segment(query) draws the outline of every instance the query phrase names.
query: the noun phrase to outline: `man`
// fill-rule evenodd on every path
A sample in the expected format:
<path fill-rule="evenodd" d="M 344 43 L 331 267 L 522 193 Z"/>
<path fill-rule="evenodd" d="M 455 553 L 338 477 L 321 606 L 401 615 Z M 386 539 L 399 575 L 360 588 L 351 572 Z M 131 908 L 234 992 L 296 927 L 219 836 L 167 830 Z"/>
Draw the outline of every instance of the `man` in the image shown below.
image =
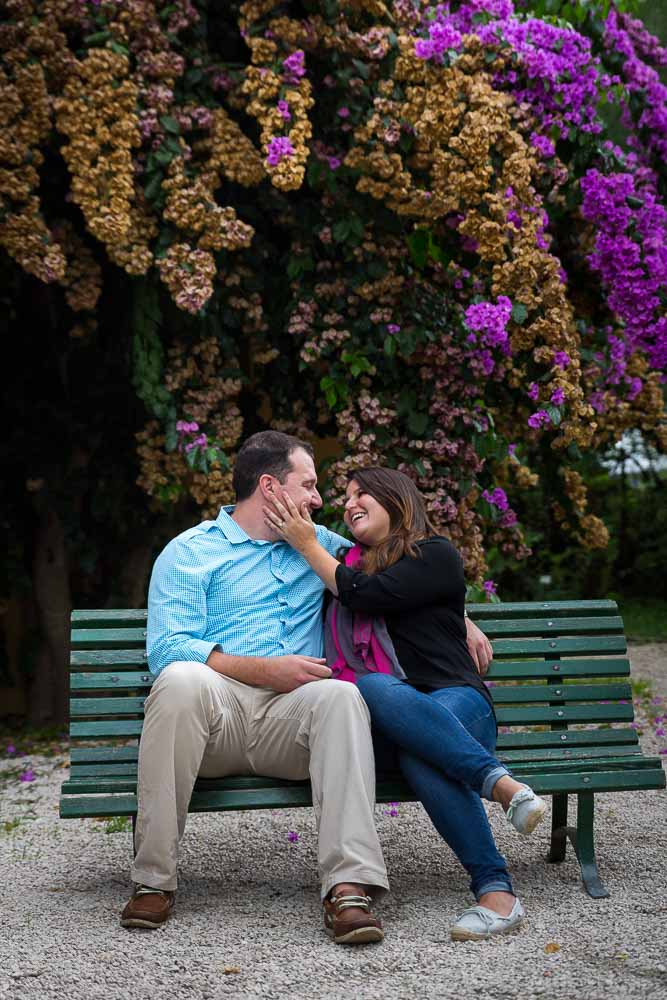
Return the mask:
<path fill-rule="evenodd" d="M 184 532 L 168 544 L 155 563 L 149 590 L 148 659 L 151 671 L 158 676 L 147 699 L 139 758 L 138 809 L 132 877 L 137 886 L 121 917 L 122 926 L 157 928 L 171 915 L 177 881 L 177 856 L 195 778 L 250 773 L 292 779 L 310 778 L 318 826 L 318 859 L 326 927 L 336 942 L 354 944 L 383 939 L 382 926 L 369 909 L 371 900 L 388 890 L 387 875 L 374 823 L 375 777 L 368 711 L 354 684 L 324 683 L 331 674 L 323 658 L 322 608 L 323 584 L 299 553 L 277 538 L 264 519 L 263 507 L 282 488 L 298 506 L 314 511 L 322 506 L 311 448 L 294 437 L 268 430 L 250 437 L 239 451 L 234 471 L 235 508 L 223 508 L 217 518 Z M 318 541 L 333 554 L 350 542 L 318 524 Z M 490 646 L 470 622 L 476 660 L 483 668 L 490 658 Z"/>

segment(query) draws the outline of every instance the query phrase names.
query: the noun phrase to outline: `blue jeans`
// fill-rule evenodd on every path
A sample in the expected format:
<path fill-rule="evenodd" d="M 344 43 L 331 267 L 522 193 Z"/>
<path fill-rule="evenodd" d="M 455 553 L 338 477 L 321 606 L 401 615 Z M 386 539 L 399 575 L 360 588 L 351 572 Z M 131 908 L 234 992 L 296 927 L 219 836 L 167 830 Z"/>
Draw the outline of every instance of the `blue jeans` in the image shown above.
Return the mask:
<path fill-rule="evenodd" d="M 443 688 L 426 694 L 389 675 L 373 673 L 359 678 L 358 687 L 371 712 L 377 771 L 395 770 L 397 765 L 426 810 L 434 825 L 470 875 L 472 891 L 476 898 L 491 891 L 513 891 L 505 861 L 497 850 L 480 796 L 492 800 L 492 789 L 499 778 L 509 773 L 494 756 L 496 729 L 492 710 L 482 694 L 469 686 Z"/>

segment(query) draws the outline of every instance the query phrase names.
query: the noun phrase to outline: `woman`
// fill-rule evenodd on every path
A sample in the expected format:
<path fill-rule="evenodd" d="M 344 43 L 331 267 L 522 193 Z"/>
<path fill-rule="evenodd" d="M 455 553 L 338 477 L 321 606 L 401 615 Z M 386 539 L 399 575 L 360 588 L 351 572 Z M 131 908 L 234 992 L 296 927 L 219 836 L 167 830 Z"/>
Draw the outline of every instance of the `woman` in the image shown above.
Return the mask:
<path fill-rule="evenodd" d="M 387 747 L 397 756 L 400 768 L 438 830 L 469 873 L 477 905 L 463 912 L 450 931 L 453 940 L 475 940 L 517 929 L 525 914 L 513 891 L 506 865 L 495 844 L 481 799 L 500 802 L 514 828 L 528 835 L 541 819 L 547 806 L 530 788 L 514 780 L 493 755 L 497 731 L 492 701 L 467 649 L 464 616 L 465 585 L 461 557 L 448 540 L 436 534 L 426 515 L 423 500 L 409 476 L 387 468 L 367 468 L 353 473 L 347 486 L 344 520 L 357 543 L 340 563 L 318 544 L 308 510 L 299 511 L 286 494 L 276 501 L 274 510 L 265 507 L 265 517 L 277 535 L 299 550 L 335 597 L 327 625 L 329 645 L 336 648 L 335 674 L 353 675 L 370 710 L 374 730 L 384 738 L 384 748 L 378 751 L 378 769 L 387 769 Z M 373 626 L 363 629 L 370 614 Z"/>

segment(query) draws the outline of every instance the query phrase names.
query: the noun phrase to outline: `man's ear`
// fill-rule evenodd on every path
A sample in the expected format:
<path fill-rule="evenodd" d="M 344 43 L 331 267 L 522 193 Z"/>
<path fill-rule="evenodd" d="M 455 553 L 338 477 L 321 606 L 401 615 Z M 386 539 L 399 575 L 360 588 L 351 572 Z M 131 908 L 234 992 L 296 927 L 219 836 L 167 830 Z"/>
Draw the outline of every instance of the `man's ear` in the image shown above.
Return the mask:
<path fill-rule="evenodd" d="M 259 478 L 259 484 L 263 494 L 265 493 L 270 495 L 274 495 L 274 491 L 273 480 L 271 476 L 267 474 L 264 475 Z"/>

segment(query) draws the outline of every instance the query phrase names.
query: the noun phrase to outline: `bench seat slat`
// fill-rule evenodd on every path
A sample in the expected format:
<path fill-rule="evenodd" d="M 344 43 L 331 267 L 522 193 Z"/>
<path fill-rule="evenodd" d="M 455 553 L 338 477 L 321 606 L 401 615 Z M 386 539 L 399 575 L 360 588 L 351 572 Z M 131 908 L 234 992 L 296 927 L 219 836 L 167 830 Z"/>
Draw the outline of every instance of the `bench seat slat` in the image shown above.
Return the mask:
<path fill-rule="evenodd" d="M 628 650 L 624 636 L 579 637 L 559 637 L 540 639 L 498 639 L 491 642 L 494 658 L 509 658 L 552 657 L 558 655 L 576 655 L 580 654 L 588 656 L 615 653 L 623 654 Z"/>
<path fill-rule="evenodd" d="M 541 750 L 507 750 L 498 754 L 498 759 L 503 763 L 518 767 L 530 764 L 580 762 L 587 766 L 591 762 L 602 764 L 612 757 L 612 764 L 619 760 L 634 760 L 641 755 L 641 749 L 637 747 L 609 747 L 565 749 L 561 747 Z M 137 762 L 129 762 L 123 763 L 108 762 L 103 764 L 72 764 L 69 781 L 64 787 L 83 781 L 91 782 L 98 779 L 111 780 L 118 778 L 137 780 Z M 262 782 L 264 778 L 225 778 L 219 780 L 241 782 L 251 781 Z"/>
<path fill-rule="evenodd" d="M 623 658 L 597 658 L 593 659 L 552 660 L 492 661 L 485 679 L 494 680 L 527 680 L 550 679 L 612 677 L 630 676 L 630 661 Z"/>
<path fill-rule="evenodd" d="M 515 708 L 497 708 L 496 713 L 498 725 L 533 725 L 563 723 L 581 723 L 633 721 L 633 706 L 613 703 L 608 705 L 594 704 L 551 706 L 522 706 Z"/>
<path fill-rule="evenodd" d="M 531 785 L 537 793 L 622 791 L 665 788 L 665 774 L 658 760 L 653 767 L 629 770 L 603 771 L 596 773 L 530 773 Z M 222 811 L 240 809 L 275 808 L 312 805 L 309 784 L 286 787 L 268 787 L 247 790 L 241 789 L 222 791 L 195 791 L 190 802 L 190 811 Z M 120 793 L 116 795 L 83 795 L 62 796 L 59 815 L 64 818 L 135 814 L 137 809 L 136 794 Z M 411 801 L 414 795 L 407 785 L 398 781 L 378 782 L 377 802 Z"/>
<path fill-rule="evenodd" d="M 91 629 L 73 629 L 71 635 L 71 649 L 76 649 L 143 648 L 146 644 L 147 631 L 145 626 L 141 628 L 113 628 Z"/>
<path fill-rule="evenodd" d="M 493 687 L 492 692 L 495 705 L 512 705 L 534 703 L 577 702 L 632 700 L 632 692 L 630 684 L 590 685 L 569 685 L 555 686 L 547 684 L 504 687 Z M 134 715 L 142 713 L 146 695 L 127 695 L 121 696 L 70 698 L 70 714 L 72 718 L 95 716 L 99 718 L 111 715 Z"/>
<path fill-rule="evenodd" d="M 527 762 L 517 762 L 513 767 L 513 774 L 518 778 L 531 776 L 535 773 L 546 775 L 565 773 L 592 774 L 602 772 L 655 769 L 656 760 L 635 755 L 625 757 L 606 758 L 597 760 L 558 760 Z M 85 777 L 78 775 L 63 784 L 62 791 L 64 795 L 88 793 L 98 793 L 136 791 L 136 773 L 132 775 L 110 775 Z M 195 791 L 212 790 L 230 788 L 250 788 L 273 787 L 275 782 L 262 778 L 240 778 L 204 779 L 197 780 Z"/>
<path fill-rule="evenodd" d="M 619 613 L 616 601 L 606 599 L 583 601 L 574 600 L 566 601 L 506 602 L 475 604 L 468 604 L 467 609 L 472 618 L 478 619 L 536 617 L 547 613 L 551 616 L 572 616 L 614 614 Z M 81 609 L 72 611 L 71 618 L 73 626 L 80 628 L 118 627 L 139 625 L 147 619 L 147 609 Z"/>
<path fill-rule="evenodd" d="M 111 672 L 103 671 L 96 672 L 74 673 L 70 674 L 70 691 L 111 691 L 121 689 L 149 689 L 156 678 L 146 670 L 142 671 L 115 671 Z"/>
<path fill-rule="evenodd" d="M 627 699 L 632 700 L 632 690 L 629 683 L 586 685 L 581 684 L 553 685 L 494 686 L 491 691 L 495 705 L 506 704 L 510 703 L 594 701 Z"/>
<path fill-rule="evenodd" d="M 115 670 L 124 670 L 143 669 L 148 671 L 147 655 L 144 649 L 98 649 L 96 650 L 72 650 L 70 657 L 70 670 L 79 670 L 83 668 L 104 670 L 102 669 L 111 667 Z"/>
<path fill-rule="evenodd" d="M 607 705 L 597 704 L 582 704 L 557 706 L 545 705 L 532 705 L 497 709 L 496 714 L 499 726 L 515 725 L 528 726 L 562 723 L 591 723 L 632 721 L 633 717 L 632 705 L 612 703 Z M 120 718 L 98 721 L 104 714 L 115 715 L 137 715 L 141 710 L 139 706 L 143 699 L 121 699 L 107 698 L 98 701 L 125 704 L 125 712 L 119 704 L 110 706 L 108 712 L 103 712 L 103 706 L 99 706 L 94 720 L 70 722 L 70 734 L 73 738 L 122 737 L 140 736 L 144 718 Z M 75 713 L 79 711 L 78 701 L 93 702 L 97 699 L 76 699 Z M 92 714 L 83 710 L 84 715 Z M 73 712 L 73 718 L 79 717 Z"/>
<path fill-rule="evenodd" d="M 544 618 L 509 620 L 491 619 L 484 621 L 484 632 L 489 639 L 505 637 L 541 637 L 551 635 L 596 635 L 621 634 L 623 630 L 623 620 L 618 616 L 604 616 L 592 618 L 579 617 L 573 618 Z"/>
<path fill-rule="evenodd" d="M 509 602 L 466 604 L 466 609 L 471 618 L 477 622 L 502 618 L 508 619 L 531 618 L 547 616 L 552 617 L 581 617 L 585 616 L 596 617 L 603 615 L 618 615 L 618 606 L 615 601 L 607 599 L 588 600 L 517 602 Z"/>
<path fill-rule="evenodd" d="M 603 730 L 577 730 L 538 732 L 519 732 L 499 733 L 497 741 L 497 750 L 537 748 L 565 746 L 570 747 L 607 746 L 633 745 L 638 743 L 639 738 L 637 732 L 628 728 L 614 728 Z"/>
<path fill-rule="evenodd" d="M 508 680 L 533 680 L 557 678 L 558 682 L 573 678 L 628 676 L 630 672 L 628 660 L 609 660 L 599 661 L 559 661 L 554 664 L 531 661 L 511 664 L 499 663 L 492 666 L 486 676 L 491 681 Z M 75 691 L 99 691 L 119 689 L 149 689 L 155 679 L 146 666 L 144 670 L 85 671 L 70 674 L 70 690 Z M 609 697 L 625 697 L 628 695 L 612 695 Z M 495 700 L 499 688 L 493 691 Z M 555 672 L 553 666 L 558 666 L 559 670 Z"/>
<path fill-rule="evenodd" d="M 147 621 L 148 614 L 147 609 L 84 609 L 71 611 L 71 620 L 73 628 L 139 627 Z"/>

